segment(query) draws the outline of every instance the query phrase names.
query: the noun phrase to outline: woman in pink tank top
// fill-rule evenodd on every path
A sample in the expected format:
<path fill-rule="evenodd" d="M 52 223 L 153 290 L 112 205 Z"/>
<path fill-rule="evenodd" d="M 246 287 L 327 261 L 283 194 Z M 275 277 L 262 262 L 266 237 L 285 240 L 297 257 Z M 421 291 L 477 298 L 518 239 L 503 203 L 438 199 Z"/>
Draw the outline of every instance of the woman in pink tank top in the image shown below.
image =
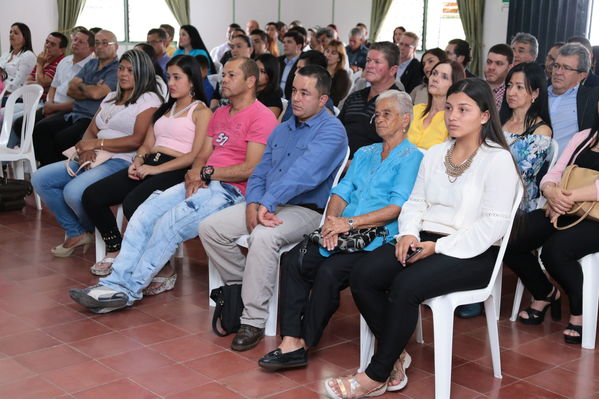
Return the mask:
<path fill-rule="evenodd" d="M 167 65 L 168 85 L 170 97 L 153 115 L 153 123 L 149 128 L 144 143 L 137 151 L 129 168 L 114 174 L 90 186 L 83 194 L 83 204 L 89 218 L 100 232 L 106 245 L 106 256 L 100 261 L 94 264 L 91 269 L 92 274 L 103 276 L 111 274 L 111 264 L 121 248 L 122 237 L 110 206 L 122 204 L 125 217 L 129 219 L 141 203 L 157 190 L 163 191 L 184 181 L 185 174 L 202 147 L 206 137 L 206 131 L 212 112 L 206 107 L 200 68 L 196 60 L 192 56 L 180 55 L 171 59 Z M 161 283 L 158 287 L 150 285 L 148 294 L 155 294 L 162 290 L 172 288 L 177 275 L 173 273 L 170 279 L 157 278 Z"/>

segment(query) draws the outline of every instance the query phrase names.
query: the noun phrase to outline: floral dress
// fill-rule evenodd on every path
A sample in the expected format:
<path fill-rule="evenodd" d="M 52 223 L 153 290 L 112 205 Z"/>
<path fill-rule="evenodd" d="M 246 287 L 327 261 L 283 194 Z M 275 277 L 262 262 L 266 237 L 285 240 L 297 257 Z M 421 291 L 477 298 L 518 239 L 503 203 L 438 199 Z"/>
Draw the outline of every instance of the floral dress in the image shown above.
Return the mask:
<path fill-rule="evenodd" d="M 530 134 L 515 134 L 504 131 L 504 135 L 519 168 L 524 183 L 525 191 L 524 196 L 520 205 L 520 210 L 527 212 L 537 209 L 537 204 L 540 197 L 540 192 L 537 175 L 547 159 L 548 163 L 553 156 L 551 146 L 552 140 L 549 136 Z"/>

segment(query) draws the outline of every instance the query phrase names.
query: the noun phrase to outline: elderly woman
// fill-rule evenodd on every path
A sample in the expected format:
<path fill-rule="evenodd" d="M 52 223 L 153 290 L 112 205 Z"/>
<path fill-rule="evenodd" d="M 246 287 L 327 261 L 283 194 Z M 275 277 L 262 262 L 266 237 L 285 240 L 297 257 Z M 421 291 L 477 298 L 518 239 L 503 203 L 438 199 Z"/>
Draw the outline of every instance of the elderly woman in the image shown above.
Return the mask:
<path fill-rule="evenodd" d="M 294 248 L 282 261 L 283 282 L 281 332 L 283 340 L 279 347 L 259 360 L 260 366 L 270 369 L 283 369 L 307 365 L 307 349 L 317 344 L 328 321 L 339 306 L 339 292 L 348 286 L 350 275 L 353 269 L 363 264 L 361 260 L 364 256 L 392 239 L 398 231 L 397 218 L 412 189 L 422 157 L 421 152 L 406 139 L 406 132 L 411 120 L 411 99 L 407 93 L 388 89 L 377 98 L 374 118 L 377 132 L 384 142 L 360 148 L 356 153 L 345 177 L 332 191 L 324 223 L 321 230 L 322 244 L 305 241 Z M 383 226 L 387 230 L 371 242 L 361 251 L 349 253 L 339 249 L 338 238 L 352 230 Z"/>

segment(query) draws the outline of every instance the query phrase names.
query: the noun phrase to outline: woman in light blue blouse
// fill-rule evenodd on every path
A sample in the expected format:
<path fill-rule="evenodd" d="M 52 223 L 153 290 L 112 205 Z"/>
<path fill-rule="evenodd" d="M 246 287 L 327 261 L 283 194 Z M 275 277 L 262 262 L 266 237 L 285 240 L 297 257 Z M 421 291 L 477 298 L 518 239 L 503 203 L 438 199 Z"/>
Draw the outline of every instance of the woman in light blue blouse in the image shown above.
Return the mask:
<path fill-rule="evenodd" d="M 209 64 L 210 75 L 216 73 L 212 60 L 202 39 L 198 30 L 192 25 L 182 25 L 179 34 L 179 47 L 173 55 L 173 57 L 181 54 L 193 56 L 202 55 L 208 60 Z"/>
<path fill-rule="evenodd" d="M 506 78 L 505 100 L 509 109 L 502 117 L 503 130 L 507 142 L 520 170 L 525 187 L 525 194 L 520 206 L 521 211 L 530 212 L 536 209 L 540 194 L 537 176 L 545 163 L 552 157 L 551 150 L 552 132 L 548 106 L 548 99 L 545 74 L 540 66 L 534 63 L 521 63 L 511 69 Z"/>
<path fill-rule="evenodd" d="M 375 114 L 372 123 L 376 123 L 376 129 L 383 142 L 360 148 L 355 154 L 346 175 L 332 191 L 324 223 L 322 227 L 323 246 L 309 242 L 300 244 L 282 258 L 282 306 L 281 333 L 283 340 L 279 347 L 259 360 L 260 366 L 270 369 L 283 369 L 307 365 L 307 349 L 317 344 L 328 321 L 339 306 L 339 292 L 349 285 L 349 277 L 353 269 L 360 264 L 362 256 L 388 242 L 398 233 L 397 218 L 404 203 L 411 193 L 423 155 L 405 136 L 412 118 L 412 104 L 410 96 L 404 92 L 388 90 L 377 97 Z M 338 237 L 352 230 L 379 226 L 385 226 L 385 235 L 377 237 L 361 251 L 350 253 L 338 251 Z"/>

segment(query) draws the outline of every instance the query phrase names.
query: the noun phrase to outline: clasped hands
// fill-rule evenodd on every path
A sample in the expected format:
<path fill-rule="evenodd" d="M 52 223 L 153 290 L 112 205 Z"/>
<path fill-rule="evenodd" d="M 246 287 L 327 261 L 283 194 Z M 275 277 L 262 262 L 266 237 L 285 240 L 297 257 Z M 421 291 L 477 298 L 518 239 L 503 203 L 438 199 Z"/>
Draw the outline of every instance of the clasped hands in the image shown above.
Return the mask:
<path fill-rule="evenodd" d="M 253 203 L 249 203 L 246 208 L 246 226 L 250 234 L 256 226 L 260 224 L 266 227 L 276 227 L 284 222 L 279 218 L 278 218 L 274 212 L 270 212 L 264 205 Z"/>
<path fill-rule="evenodd" d="M 576 201 L 571 191 L 561 188 L 558 186 L 550 185 L 543 190 L 543 193 L 547 200 L 548 205 L 544 215 L 549 218 L 552 223 L 554 223 L 560 215 L 564 215 L 571 210 Z"/>

